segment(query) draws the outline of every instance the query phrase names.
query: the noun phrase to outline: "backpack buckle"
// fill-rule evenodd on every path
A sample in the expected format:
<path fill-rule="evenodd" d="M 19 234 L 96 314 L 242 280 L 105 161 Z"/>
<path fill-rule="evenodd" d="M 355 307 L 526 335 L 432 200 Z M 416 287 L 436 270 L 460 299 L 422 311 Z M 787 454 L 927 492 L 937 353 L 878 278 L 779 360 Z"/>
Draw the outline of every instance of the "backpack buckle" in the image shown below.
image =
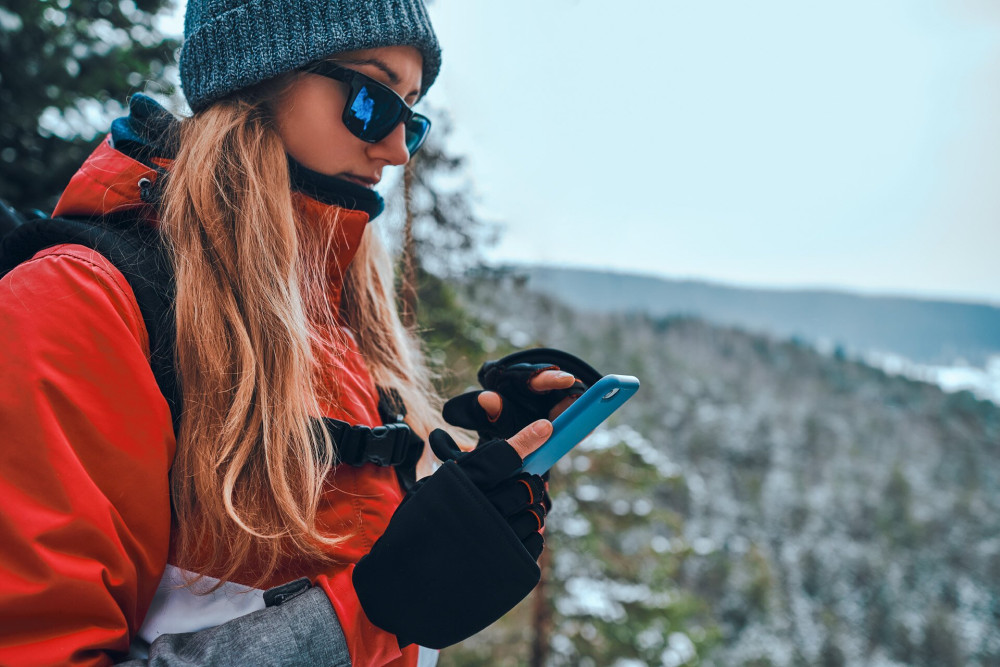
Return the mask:
<path fill-rule="evenodd" d="M 409 440 L 410 429 L 405 423 L 397 422 L 368 429 L 370 433 L 365 450 L 366 460 L 381 466 L 398 466 L 406 459 L 406 445 Z"/>
<path fill-rule="evenodd" d="M 373 428 L 361 425 L 350 425 L 345 422 L 329 418 L 323 418 L 323 422 L 336 446 L 338 463 L 344 463 L 354 466 L 360 466 L 370 462 L 380 466 L 399 466 L 407 461 L 411 439 L 411 432 L 409 426 L 403 422 L 387 424 Z"/>

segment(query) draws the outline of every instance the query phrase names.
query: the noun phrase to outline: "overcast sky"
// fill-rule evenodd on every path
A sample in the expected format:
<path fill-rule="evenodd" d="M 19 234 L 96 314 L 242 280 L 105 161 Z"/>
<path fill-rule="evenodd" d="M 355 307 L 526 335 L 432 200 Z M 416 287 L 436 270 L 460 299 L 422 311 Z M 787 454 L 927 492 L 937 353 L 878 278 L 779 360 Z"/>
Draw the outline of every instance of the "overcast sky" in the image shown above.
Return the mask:
<path fill-rule="evenodd" d="M 429 8 L 444 51 L 442 72 L 427 101 L 450 112 L 455 126 L 451 147 L 467 156 L 482 215 L 503 222 L 505 233 L 490 259 L 594 267 L 753 286 L 841 288 L 866 292 L 951 297 L 1000 304 L 1000 3 L 993 0 L 681 1 L 639 0 L 436 0 Z"/>

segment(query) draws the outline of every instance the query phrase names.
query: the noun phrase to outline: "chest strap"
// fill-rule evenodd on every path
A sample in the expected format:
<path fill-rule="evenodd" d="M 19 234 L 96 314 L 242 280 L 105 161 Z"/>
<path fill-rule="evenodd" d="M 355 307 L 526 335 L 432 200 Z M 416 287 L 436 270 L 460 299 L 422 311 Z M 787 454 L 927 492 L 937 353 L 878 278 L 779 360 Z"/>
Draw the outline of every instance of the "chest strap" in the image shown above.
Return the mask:
<path fill-rule="evenodd" d="M 335 419 L 325 417 L 320 420 L 329 433 L 337 451 L 337 464 L 345 464 L 359 466 L 370 463 L 386 467 L 409 467 L 415 465 L 423 450 L 423 441 L 412 432 L 407 424 L 400 422 L 374 427 L 354 425 Z"/>
<path fill-rule="evenodd" d="M 75 243 L 91 248 L 105 256 L 122 274 L 133 290 L 150 339 L 152 372 L 170 408 L 175 428 L 179 425 L 181 398 L 174 365 L 174 342 L 176 337 L 173 307 L 174 289 L 172 266 L 156 229 L 144 223 L 138 211 L 132 210 L 97 220 L 62 218 L 25 221 L 0 200 L 0 277 L 44 248 L 63 243 Z M 378 388 L 379 397 L 378 412 L 386 425 L 375 427 L 357 426 L 329 418 L 318 419 L 329 432 L 337 450 L 337 462 L 357 466 L 372 463 L 404 469 L 409 476 L 423 450 L 423 441 L 402 421 L 406 413 L 405 406 L 395 390 Z"/>

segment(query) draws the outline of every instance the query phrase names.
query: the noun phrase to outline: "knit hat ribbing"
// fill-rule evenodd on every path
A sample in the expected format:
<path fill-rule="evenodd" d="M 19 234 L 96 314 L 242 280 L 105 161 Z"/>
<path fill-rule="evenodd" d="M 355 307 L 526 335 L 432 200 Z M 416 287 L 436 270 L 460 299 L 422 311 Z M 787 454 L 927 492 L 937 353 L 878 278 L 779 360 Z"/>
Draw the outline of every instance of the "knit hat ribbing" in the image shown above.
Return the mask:
<path fill-rule="evenodd" d="M 183 91 L 192 110 L 197 111 L 228 94 L 317 60 L 345 51 L 406 44 L 417 48 L 423 56 L 421 97 L 434 81 L 440 68 L 441 51 L 422 0 L 188 0 L 185 18 L 185 37 L 180 58 L 180 72 Z"/>

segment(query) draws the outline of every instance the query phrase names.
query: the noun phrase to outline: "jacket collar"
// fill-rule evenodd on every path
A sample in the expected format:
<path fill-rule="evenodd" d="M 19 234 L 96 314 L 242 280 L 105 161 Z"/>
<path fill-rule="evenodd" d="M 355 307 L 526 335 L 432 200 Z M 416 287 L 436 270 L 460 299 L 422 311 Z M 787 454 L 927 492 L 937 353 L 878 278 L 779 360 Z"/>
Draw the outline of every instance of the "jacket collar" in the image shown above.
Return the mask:
<path fill-rule="evenodd" d="M 135 94 L 129 100 L 129 116 L 120 118 L 113 122 L 111 136 L 115 148 L 136 160 L 154 168 L 164 159 L 173 160 L 176 150 L 173 134 L 175 123 L 173 116 L 153 99 L 141 94 Z M 289 173 L 293 189 L 325 204 L 351 210 L 365 211 L 373 221 L 384 209 L 384 200 L 378 192 L 354 183 L 308 169 L 289 156 Z"/>
<path fill-rule="evenodd" d="M 172 136 L 175 121 L 170 113 L 149 97 L 138 94 L 129 99 L 130 115 L 113 121 L 110 134 L 98 146 L 72 178 L 53 212 L 53 216 L 97 217 L 134 210 L 139 216 L 156 225 L 157 212 L 148 193 L 169 170 L 175 154 Z M 338 232 L 334 245 L 337 276 L 341 275 L 356 254 L 367 224 L 384 206 L 381 197 L 375 192 L 352 183 L 313 172 L 290 161 L 290 175 L 293 179 L 293 202 L 303 219 L 320 224 L 336 219 Z"/>

